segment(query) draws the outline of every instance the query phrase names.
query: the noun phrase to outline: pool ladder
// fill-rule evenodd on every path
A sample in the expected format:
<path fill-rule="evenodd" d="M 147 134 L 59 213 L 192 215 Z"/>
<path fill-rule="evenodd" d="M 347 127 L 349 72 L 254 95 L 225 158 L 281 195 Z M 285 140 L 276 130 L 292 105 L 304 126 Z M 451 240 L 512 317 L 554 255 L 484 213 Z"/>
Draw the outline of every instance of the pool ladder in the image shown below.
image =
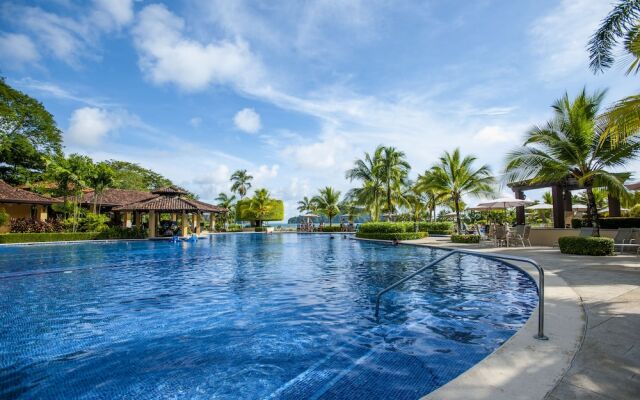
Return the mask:
<path fill-rule="evenodd" d="M 456 254 L 469 255 L 496 260 L 506 260 L 527 263 L 535 267 L 538 272 L 538 291 L 539 295 L 538 318 L 538 332 L 533 338 L 540 340 L 549 340 L 544 334 L 544 270 L 537 262 L 531 259 L 522 257 L 507 255 L 487 254 L 465 250 L 455 249 L 438 258 L 427 265 L 419 269 L 413 273 L 397 281 L 391 285 L 385 288 L 378 293 L 376 299 L 375 313 L 376 319 L 379 315 L 379 310 L 381 297 L 386 293 L 409 280 L 428 269 L 433 267 L 451 256 Z"/>

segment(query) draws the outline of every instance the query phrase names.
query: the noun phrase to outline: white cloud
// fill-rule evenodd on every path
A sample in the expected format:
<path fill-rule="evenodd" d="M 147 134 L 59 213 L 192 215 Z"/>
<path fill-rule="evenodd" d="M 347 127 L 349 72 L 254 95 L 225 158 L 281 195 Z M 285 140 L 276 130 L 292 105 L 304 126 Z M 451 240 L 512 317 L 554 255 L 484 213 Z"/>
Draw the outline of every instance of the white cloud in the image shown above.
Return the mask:
<path fill-rule="evenodd" d="M 473 136 L 473 140 L 482 145 L 491 145 L 497 143 L 513 142 L 520 139 L 522 135 L 522 130 L 520 126 L 508 128 L 501 126 L 491 125 L 493 126 L 486 126 L 481 129 L 475 134 Z"/>
<path fill-rule="evenodd" d="M 588 54 L 586 48 L 588 40 L 596 29 L 599 23 L 611 9 L 611 2 L 607 1 L 579 0 L 562 0 L 556 7 L 552 8 L 548 14 L 534 21 L 530 29 L 533 50 L 538 56 L 539 72 L 542 78 L 550 80 L 569 75 L 578 70 L 588 72 Z"/>
<path fill-rule="evenodd" d="M 253 176 L 255 181 L 260 184 L 267 180 L 275 178 L 278 176 L 279 169 L 279 165 L 275 164 L 270 167 L 267 165 L 260 165 L 257 170 L 253 170 L 248 173 Z"/>
<path fill-rule="evenodd" d="M 348 149 L 347 142 L 342 136 L 333 132 L 324 132 L 316 142 L 291 145 L 284 148 L 281 155 L 286 158 L 290 158 L 295 162 L 297 166 L 314 170 L 325 170 L 333 168 L 340 168 L 344 166 L 345 159 L 340 156 L 344 156 L 344 152 Z M 348 162 L 352 161 L 349 158 Z"/>
<path fill-rule="evenodd" d="M 195 128 L 199 128 L 202 122 L 202 119 L 199 117 L 194 117 L 189 120 L 189 124 L 193 127 Z"/>
<path fill-rule="evenodd" d="M 121 122 L 119 118 L 113 114 L 103 109 L 91 107 L 84 107 L 74 111 L 71 116 L 66 138 L 76 144 L 88 146 L 95 146 L 101 143 L 104 138 L 112 131 L 120 126 Z"/>
<path fill-rule="evenodd" d="M 261 128 L 261 120 L 260 116 L 256 111 L 251 108 L 244 108 L 235 114 L 234 119 L 234 123 L 237 128 L 245 132 L 250 133 L 257 133 Z"/>
<path fill-rule="evenodd" d="M 40 57 L 38 50 L 32 40 L 27 36 L 23 34 L 7 33 L 2 33 L 0 36 L 0 61 L 5 68 L 22 68 L 24 65 L 34 63 L 38 61 Z"/>
<path fill-rule="evenodd" d="M 133 5 L 133 0 L 95 0 L 96 9 L 96 13 L 94 14 L 95 20 L 99 23 L 103 24 L 103 27 L 107 29 L 111 27 L 110 24 L 113 23 L 117 29 L 118 28 L 127 25 L 132 21 L 134 16 Z M 108 17 L 108 21 L 104 19 Z"/>
<path fill-rule="evenodd" d="M 134 41 L 139 57 L 139 66 L 151 82 L 158 84 L 172 83 L 184 90 L 193 91 L 202 90 L 213 84 L 230 84 L 240 89 L 252 86 L 257 80 L 260 74 L 260 63 L 250 50 L 248 44 L 239 38 L 234 41 L 221 41 L 214 43 L 201 43 L 184 36 L 185 23 L 183 19 L 173 14 L 163 5 L 154 4 L 146 7 L 139 13 L 138 22 L 133 30 Z"/>

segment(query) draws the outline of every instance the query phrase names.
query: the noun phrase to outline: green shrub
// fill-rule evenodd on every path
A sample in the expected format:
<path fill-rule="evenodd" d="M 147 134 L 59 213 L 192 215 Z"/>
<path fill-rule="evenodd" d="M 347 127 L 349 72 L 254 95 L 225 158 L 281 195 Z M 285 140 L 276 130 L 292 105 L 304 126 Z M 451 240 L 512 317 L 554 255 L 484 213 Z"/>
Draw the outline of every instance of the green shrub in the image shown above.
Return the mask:
<path fill-rule="evenodd" d="M 261 220 L 264 221 L 280 221 L 284 219 L 284 204 L 282 200 L 271 199 L 267 202 L 269 210 Z M 251 198 L 240 200 L 236 203 L 236 219 L 239 221 L 256 221 L 256 214 L 251 209 Z"/>
<path fill-rule="evenodd" d="M 100 232 L 74 232 L 38 233 L 18 233 L 0 234 L 0 243 L 6 244 L 9 243 L 21 243 L 44 242 L 92 240 L 119 239 L 141 239 L 146 238 L 147 234 L 146 230 L 142 229 L 113 227 Z"/>
<path fill-rule="evenodd" d="M 327 225 L 322 227 L 321 232 L 341 232 L 342 228 L 340 225 L 335 225 L 329 226 Z"/>
<path fill-rule="evenodd" d="M 413 232 L 414 228 L 414 224 L 409 222 L 368 222 L 360 225 L 357 232 L 368 233 L 398 233 Z"/>
<path fill-rule="evenodd" d="M 560 251 L 565 254 L 601 256 L 612 255 L 614 251 L 614 240 L 610 238 L 600 237 L 586 237 L 568 236 L 566 237 L 562 237 L 558 240 Z"/>
<path fill-rule="evenodd" d="M 386 240 L 413 240 L 428 237 L 428 232 L 363 232 L 359 231 L 355 234 L 357 238 L 369 239 Z"/>
<path fill-rule="evenodd" d="M 242 232 L 243 228 L 242 225 L 238 224 L 229 224 L 227 227 L 226 231 L 229 232 Z"/>
<path fill-rule="evenodd" d="M 97 239 L 143 239 L 147 238 L 148 233 L 146 229 L 140 228 L 109 227 L 98 233 Z"/>
<path fill-rule="evenodd" d="M 451 236 L 451 242 L 456 243 L 479 243 L 480 241 L 480 236 L 478 235 L 464 234 L 454 234 L 452 235 Z"/>
<path fill-rule="evenodd" d="M 453 222 L 420 222 L 418 225 L 418 230 L 427 232 L 431 235 L 436 234 L 445 235 L 453 233 Z"/>
<path fill-rule="evenodd" d="M 4 226 L 5 225 L 9 222 L 10 218 L 9 214 L 8 214 L 4 208 L 0 208 L 0 226 Z"/>
<path fill-rule="evenodd" d="M 267 228 L 265 227 L 255 227 L 255 232 L 266 232 L 267 230 Z"/>
<path fill-rule="evenodd" d="M 640 204 L 637 204 L 630 208 L 629 213 L 630 217 L 640 217 Z"/>
<path fill-rule="evenodd" d="M 571 225 L 573 229 L 580 229 L 586 223 L 580 218 L 573 218 L 571 221 Z"/>
<path fill-rule="evenodd" d="M 13 218 L 10 222 L 10 233 L 42 233 L 63 232 L 63 225 L 59 220 L 51 219 L 44 221 L 28 218 Z"/>

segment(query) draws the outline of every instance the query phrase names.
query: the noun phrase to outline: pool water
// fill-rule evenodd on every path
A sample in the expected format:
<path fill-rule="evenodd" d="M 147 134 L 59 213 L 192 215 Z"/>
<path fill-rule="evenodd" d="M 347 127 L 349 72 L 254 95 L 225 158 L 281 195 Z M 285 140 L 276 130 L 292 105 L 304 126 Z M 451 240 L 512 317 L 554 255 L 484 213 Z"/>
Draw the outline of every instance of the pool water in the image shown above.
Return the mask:
<path fill-rule="evenodd" d="M 374 316 L 375 295 L 378 291 L 443 254 L 442 250 L 356 241 L 339 236 L 284 234 L 278 235 L 240 234 L 215 236 L 192 244 L 148 241 L 0 247 L 0 398 L 113 399 L 195 398 L 200 399 L 368 399 L 375 398 L 416 399 L 447 383 L 494 351 L 524 324 L 537 304 L 536 284 L 524 272 L 498 262 L 472 256 L 454 256 L 387 294 L 382 301 L 379 321 Z"/>

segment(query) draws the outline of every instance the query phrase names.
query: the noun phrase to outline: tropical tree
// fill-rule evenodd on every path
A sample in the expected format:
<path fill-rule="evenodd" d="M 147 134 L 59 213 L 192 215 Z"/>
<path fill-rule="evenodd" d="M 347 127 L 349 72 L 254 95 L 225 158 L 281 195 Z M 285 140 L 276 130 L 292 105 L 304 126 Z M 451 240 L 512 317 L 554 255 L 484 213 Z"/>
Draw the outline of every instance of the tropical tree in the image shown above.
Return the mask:
<path fill-rule="evenodd" d="M 246 170 L 237 170 L 232 174 L 230 179 L 233 183 L 231 191 L 240 195 L 240 199 L 244 198 L 251 187 L 251 180 L 254 178 L 246 172 L 248 171 Z"/>
<path fill-rule="evenodd" d="M 418 175 L 415 186 L 415 190 L 422 195 L 428 214 L 428 220 L 435 220 L 436 216 L 436 207 L 441 204 L 446 196 L 446 193 L 438 192 L 438 189 L 432 186 L 432 180 L 430 176 L 431 172 L 430 170 L 426 170 L 424 174 Z"/>
<path fill-rule="evenodd" d="M 225 193 L 221 192 L 216 198 L 215 200 L 218 206 L 228 209 L 228 213 L 223 214 L 224 221 L 225 227 L 231 219 L 231 221 L 235 220 L 235 202 L 236 198 L 234 194 L 230 196 Z"/>
<path fill-rule="evenodd" d="M 149 169 L 143 167 L 137 164 L 124 161 L 112 160 L 103 162 L 111 168 L 114 174 L 113 180 L 111 187 L 119 189 L 123 189 L 144 191 L 148 191 L 165 187 L 176 186 L 171 180 Z"/>
<path fill-rule="evenodd" d="M 313 201 L 318 205 L 318 210 L 329 218 L 329 226 L 333 225 L 332 224 L 332 219 L 334 216 L 339 214 L 340 210 L 338 206 L 340 202 L 340 191 L 337 191 L 333 188 L 328 186 L 319 190 L 319 195 L 313 197 Z"/>
<path fill-rule="evenodd" d="M 547 191 L 548 192 L 544 192 L 542 196 L 542 200 L 544 204 L 553 204 L 553 200 L 552 193 Z"/>
<path fill-rule="evenodd" d="M 46 169 L 47 159 L 62 155 L 62 137 L 61 132 L 57 127 L 53 117 L 40 102 L 6 84 L 4 78 L 0 78 L 0 178 L 10 183 L 17 184 L 23 184 L 35 177 L 34 174 L 41 174 Z"/>
<path fill-rule="evenodd" d="M 606 17 L 591 38 L 588 44 L 590 60 L 590 66 L 594 73 L 601 72 L 613 65 L 615 61 L 614 55 L 618 42 L 622 41 L 624 53 L 623 59 L 630 62 L 626 74 L 637 74 L 640 69 L 640 0 L 621 0 Z M 600 116 L 600 123 L 604 132 L 603 138 L 611 137 L 611 144 L 615 146 L 619 142 L 624 140 L 629 136 L 637 134 L 640 130 L 640 95 L 635 94 L 627 97 L 617 102 L 608 110 Z"/>
<path fill-rule="evenodd" d="M 587 198 L 587 218 L 593 224 L 595 237 L 599 235 L 598 214 L 594 191 L 594 187 L 604 187 L 613 195 L 622 199 L 628 194 L 623 182 L 631 175 L 627 173 L 614 173 L 612 169 L 621 168 L 630 160 L 636 158 L 640 151 L 640 142 L 638 137 L 631 137 L 613 147 L 611 138 L 606 136 L 605 130 L 597 123 L 598 113 L 606 92 L 598 91 L 589 96 L 584 89 L 571 101 L 567 93 L 553 104 L 554 117 L 544 125 L 532 128 L 526 135 L 524 146 L 508 153 L 506 170 L 509 181 L 530 180 L 534 182 L 558 182 L 570 177 L 575 178 L 580 186 L 585 187 Z"/>
<path fill-rule="evenodd" d="M 454 210 L 456 214 L 456 221 L 459 233 L 462 229 L 460 214 L 462 197 L 466 195 L 477 197 L 486 195 L 490 195 L 494 193 L 493 187 L 495 180 L 488 165 L 483 165 L 476 169 L 473 165 L 477 158 L 473 156 L 462 156 L 459 149 L 457 147 L 452 153 L 446 152 L 439 158 L 439 163 L 433 165 L 428 173 L 423 180 L 423 185 L 432 189 L 443 196 L 443 199 L 452 201 Z"/>
<path fill-rule="evenodd" d="M 73 200 L 72 205 L 72 230 L 75 232 L 78 225 L 78 221 L 80 216 L 80 209 L 79 205 L 83 193 L 83 189 L 87 187 L 88 178 L 93 168 L 93 163 L 90 157 L 77 154 L 72 154 L 67 157 L 61 156 L 48 160 L 47 171 L 48 177 L 57 184 L 59 193 L 63 194 L 65 206 L 65 213 L 66 215 L 67 198 L 71 195 Z"/>
<path fill-rule="evenodd" d="M 404 205 L 408 207 L 411 215 L 412 221 L 417 222 L 421 219 L 420 218 L 424 213 L 427 208 L 427 202 L 423 192 L 422 192 L 417 184 L 407 186 L 404 191 L 402 197 L 404 201 Z"/>
<path fill-rule="evenodd" d="M 593 195 L 596 207 L 599 209 L 603 208 L 607 206 L 608 194 L 606 190 L 601 188 L 593 188 Z M 576 204 L 588 205 L 589 201 L 587 192 L 585 191 L 572 197 L 572 202 Z"/>
<path fill-rule="evenodd" d="M 354 164 L 354 167 L 345 173 L 346 178 L 352 181 L 356 180 L 361 182 L 361 187 L 352 189 L 347 193 L 347 197 L 357 204 L 364 206 L 368 209 L 373 221 L 378 221 L 380 216 L 380 212 L 384 195 L 384 186 L 381 178 L 377 175 L 376 166 L 379 162 L 375 152 L 373 157 L 365 152 L 364 159 L 357 159 Z"/>
<path fill-rule="evenodd" d="M 380 178 L 384 186 L 385 192 L 385 205 L 387 213 L 391 214 L 395 211 L 395 207 L 402 202 L 401 196 L 402 192 L 402 188 L 407 178 L 410 166 L 406 160 L 405 153 L 392 147 L 378 146 L 375 151 L 374 159 L 376 160 L 373 170 L 374 174 Z"/>
<path fill-rule="evenodd" d="M 315 212 L 317 206 L 313 199 L 310 199 L 306 196 L 304 196 L 303 199 L 297 202 L 298 206 L 297 209 L 300 213 Z"/>
<path fill-rule="evenodd" d="M 91 166 L 87 174 L 87 184 L 94 190 L 93 205 L 93 213 L 100 213 L 100 207 L 97 205 L 101 204 L 101 198 L 104 191 L 107 188 L 112 184 L 115 175 L 114 172 L 108 164 L 103 161 Z"/>
<path fill-rule="evenodd" d="M 267 189 L 263 188 L 255 191 L 253 198 L 251 199 L 251 203 L 250 207 L 256 217 L 256 223 L 258 227 L 262 226 L 262 222 L 268 213 L 271 209 L 269 202 L 271 199 L 270 194 Z"/>

